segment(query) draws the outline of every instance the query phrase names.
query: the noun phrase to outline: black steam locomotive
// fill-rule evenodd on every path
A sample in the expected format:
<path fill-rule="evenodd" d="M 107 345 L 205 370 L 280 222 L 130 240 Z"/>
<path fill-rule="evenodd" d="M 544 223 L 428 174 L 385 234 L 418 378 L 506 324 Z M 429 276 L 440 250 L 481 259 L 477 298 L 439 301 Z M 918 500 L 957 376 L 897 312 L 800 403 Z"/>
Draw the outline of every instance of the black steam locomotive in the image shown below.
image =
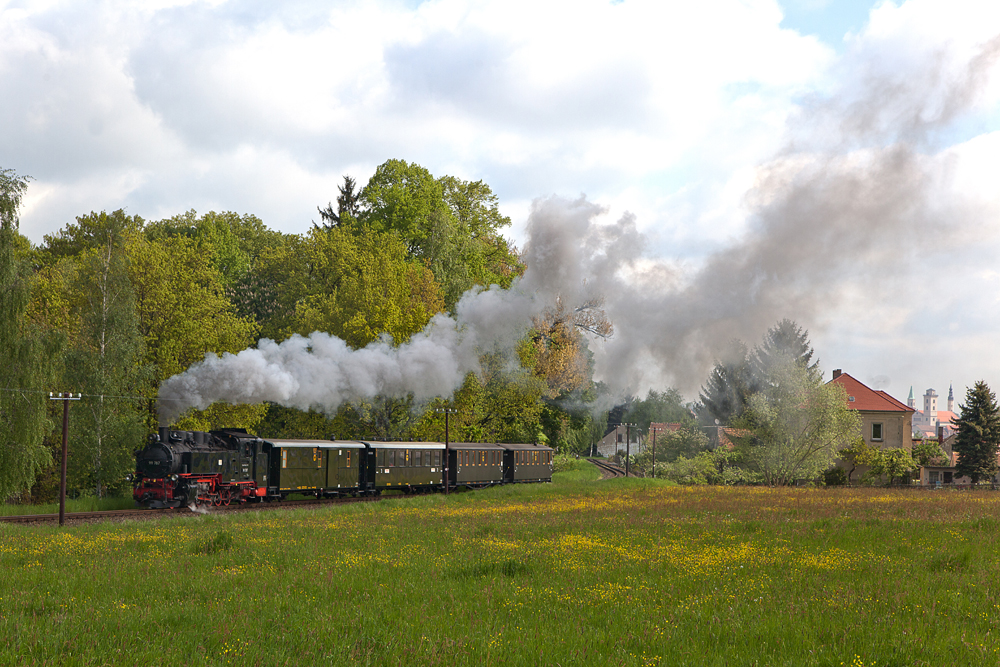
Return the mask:
<path fill-rule="evenodd" d="M 480 488 L 497 484 L 551 481 L 553 449 L 534 444 L 455 443 L 449 446 L 433 442 L 403 442 L 263 439 L 238 428 L 207 432 L 160 429 L 143 450 L 136 451 L 137 466 L 133 495 L 138 504 L 154 508 L 168 508 L 196 504 L 227 505 L 233 502 L 279 500 L 294 492 L 324 497 L 371 495 L 398 489 L 406 493 L 439 491 L 448 488 Z"/>

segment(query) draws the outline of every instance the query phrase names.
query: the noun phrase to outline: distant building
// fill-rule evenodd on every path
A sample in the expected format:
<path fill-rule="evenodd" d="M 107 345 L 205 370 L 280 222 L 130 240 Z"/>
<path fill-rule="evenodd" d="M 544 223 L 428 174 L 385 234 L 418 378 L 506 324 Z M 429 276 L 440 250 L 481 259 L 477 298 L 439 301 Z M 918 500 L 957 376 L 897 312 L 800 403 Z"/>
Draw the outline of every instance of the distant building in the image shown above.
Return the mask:
<path fill-rule="evenodd" d="M 606 457 L 614 456 L 619 451 L 627 451 L 633 456 L 643 451 L 643 440 L 642 435 L 637 427 L 631 427 L 629 428 L 619 425 L 612 428 L 602 439 L 598 445 L 597 450 L 599 455 Z M 626 444 L 626 436 L 630 442 Z"/>
<path fill-rule="evenodd" d="M 919 471 L 920 477 L 920 484 L 926 486 L 961 485 L 971 484 L 971 479 L 967 476 L 958 476 L 956 468 L 959 456 L 954 450 L 954 446 L 957 439 L 957 433 L 953 433 L 949 436 L 941 438 L 940 445 L 949 461 L 944 465 L 934 465 L 922 466 Z M 1000 484 L 1000 472 L 991 479 L 981 480 L 985 483 Z M 1000 465 L 1000 453 L 998 453 L 997 460 Z"/>
<path fill-rule="evenodd" d="M 938 438 L 939 428 L 943 427 L 944 436 L 947 437 L 955 432 L 955 428 L 952 424 L 952 420 L 958 416 L 954 412 L 954 399 L 953 388 L 950 384 L 947 402 L 947 410 L 938 410 L 938 396 L 933 388 L 927 389 L 924 395 L 924 410 L 916 410 L 912 386 L 907 401 L 907 405 L 914 410 L 913 419 L 913 432 L 923 438 Z"/>

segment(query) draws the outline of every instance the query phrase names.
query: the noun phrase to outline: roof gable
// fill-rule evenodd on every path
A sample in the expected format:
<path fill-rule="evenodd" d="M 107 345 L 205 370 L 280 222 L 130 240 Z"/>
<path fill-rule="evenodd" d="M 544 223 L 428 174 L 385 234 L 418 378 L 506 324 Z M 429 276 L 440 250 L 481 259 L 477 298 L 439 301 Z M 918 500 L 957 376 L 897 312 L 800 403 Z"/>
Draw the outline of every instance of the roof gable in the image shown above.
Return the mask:
<path fill-rule="evenodd" d="M 861 411 L 896 412 L 906 412 L 913 413 L 915 410 L 902 403 L 885 392 L 880 390 L 873 390 L 846 373 L 842 373 L 829 382 L 842 384 L 848 395 L 848 407 Z"/>

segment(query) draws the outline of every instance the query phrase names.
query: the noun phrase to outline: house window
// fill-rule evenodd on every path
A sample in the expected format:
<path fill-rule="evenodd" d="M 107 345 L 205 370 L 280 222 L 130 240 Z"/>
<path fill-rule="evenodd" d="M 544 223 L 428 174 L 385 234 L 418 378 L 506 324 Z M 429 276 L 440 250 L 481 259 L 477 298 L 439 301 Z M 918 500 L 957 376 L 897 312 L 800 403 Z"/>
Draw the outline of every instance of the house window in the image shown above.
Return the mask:
<path fill-rule="evenodd" d="M 617 441 L 618 443 L 622 443 L 623 441 L 623 437 L 621 433 L 617 434 Z"/>
<path fill-rule="evenodd" d="M 874 441 L 883 441 L 883 423 L 872 423 L 872 434 L 871 439 Z"/>

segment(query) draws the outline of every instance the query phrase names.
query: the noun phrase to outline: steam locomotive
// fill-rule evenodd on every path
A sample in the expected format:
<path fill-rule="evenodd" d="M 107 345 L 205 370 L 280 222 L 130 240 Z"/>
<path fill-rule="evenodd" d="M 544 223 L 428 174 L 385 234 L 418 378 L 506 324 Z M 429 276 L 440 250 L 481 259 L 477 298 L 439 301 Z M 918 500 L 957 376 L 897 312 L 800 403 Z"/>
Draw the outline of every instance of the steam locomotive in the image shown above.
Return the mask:
<path fill-rule="evenodd" d="M 408 442 L 264 439 L 237 428 L 207 432 L 160 429 L 136 455 L 136 472 L 133 478 L 133 496 L 138 504 L 152 508 L 174 508 L 189 505 L 228 505 L 234 502 L 281 500 L 293 492 L 324 497 L 378 495 L 387 490 L 400 490 L 406 493 L 423 493 L 462 488 L 480 488 L 500 484 L 551 481 L 553 449 L 543 445 L 470 443 Z"/>

